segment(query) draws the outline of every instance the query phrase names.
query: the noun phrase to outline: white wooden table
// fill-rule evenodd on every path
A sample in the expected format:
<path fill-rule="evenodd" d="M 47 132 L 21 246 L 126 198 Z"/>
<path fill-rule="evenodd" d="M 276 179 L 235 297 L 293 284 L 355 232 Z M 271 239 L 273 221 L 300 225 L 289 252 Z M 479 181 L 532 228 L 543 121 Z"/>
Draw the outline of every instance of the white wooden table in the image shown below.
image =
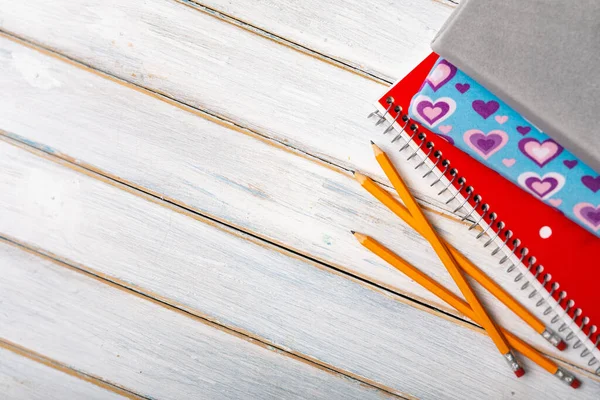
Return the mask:
<path fill-rule="evenodd" d="M 360 189 L 350 174 L 357 169 L 385 183 L 367 141 L 379 132 L 366 117 L 373 101 L 428 53 L 428 43 L 455 6 L 451 1 L 413 0 L 330 1 L 314 0 L 150 0 L 130 2 L 111 0 L 0 0 L 0 392 L 3 399 L 141 398 L 145 399 L 436 398 L 532 399 L 600 398 L 600 383 L 575 349 L 559 354 L 486 294 L 481 295 L 497 319 L 583 379 L 583 387 L 576 392 L 529 362 L 526 377 L 516 380 L 481 329 L 357 244 L 349 231 L 353 229 L 373 235 L 456 292 L 454 285 L 426 242 Z M 517 293 L 513 280 L 434 191 L 406 164 L 408 180 L 444 236 L 509 290 Z"/>

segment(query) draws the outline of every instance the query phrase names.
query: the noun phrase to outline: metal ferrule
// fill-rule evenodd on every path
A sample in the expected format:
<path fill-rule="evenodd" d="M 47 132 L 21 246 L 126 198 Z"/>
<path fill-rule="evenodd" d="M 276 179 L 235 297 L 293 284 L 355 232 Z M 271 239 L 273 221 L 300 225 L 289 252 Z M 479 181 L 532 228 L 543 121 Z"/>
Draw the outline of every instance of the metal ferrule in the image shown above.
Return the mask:
<path fill-rule="evenodd" d="M 568 372 L 561 368 L 558 368 L 557 372 L 554 375 L 570 386 L 575 379 L 576 379 L 574 375 Z"/>
<path fill-rule="evenodd" d="M 521 367 L 517 360 L 512 352 L 509 352 L 503 355 L 513 372 L 518 370 L 522 368 Z"/>
<path fill-rule="evenodd" d="M 542 334 L 543 337 L 554 346 L 557 347 L 560 342 L 562 342 L 562 338 L 556 333 L 547 327 L 544 332 Z"/>

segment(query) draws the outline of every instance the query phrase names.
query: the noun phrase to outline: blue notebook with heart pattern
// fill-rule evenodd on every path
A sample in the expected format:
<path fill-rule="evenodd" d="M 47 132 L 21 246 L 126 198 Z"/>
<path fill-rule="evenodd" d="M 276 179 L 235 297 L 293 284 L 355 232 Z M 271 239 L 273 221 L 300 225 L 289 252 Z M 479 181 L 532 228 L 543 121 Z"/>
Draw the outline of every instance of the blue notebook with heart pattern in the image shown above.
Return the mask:
<path fill-rule="evenodd" d="M 451 143 L 521 187 L 539 199 L 556 208 L 567 217 L 597 236 L 600 234 L 600 177 L 593 170 L 558 143 L 525 119 L 501 100 L 446 60 L 440 58 L 431 71 L 423 85 L 412 99 L 409 112 L 410 116 Z"/>

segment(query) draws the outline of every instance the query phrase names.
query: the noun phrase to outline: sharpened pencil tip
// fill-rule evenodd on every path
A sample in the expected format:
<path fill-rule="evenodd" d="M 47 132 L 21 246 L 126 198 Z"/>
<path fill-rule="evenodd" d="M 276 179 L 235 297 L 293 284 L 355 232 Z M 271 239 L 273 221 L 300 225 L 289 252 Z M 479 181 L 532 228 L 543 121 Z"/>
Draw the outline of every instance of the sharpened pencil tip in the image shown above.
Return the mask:
<path fill-rule="evenodd" d="M 375 144 L 372 140 L 370 141 L 371 145 L 374 145 Z"/>
<path fill-rule="evenodd" d="M 351 231 L 356 239 L 362 244 L 368 239 L 368 236 L 365 235 L 354 231 Z"/>
<path fill-rule="evenodd" d="M 376 143 L 371 142 L 371 145 L 376 156 L 383 153 L 383 152 L 380 147 L 375 144 Z"/>

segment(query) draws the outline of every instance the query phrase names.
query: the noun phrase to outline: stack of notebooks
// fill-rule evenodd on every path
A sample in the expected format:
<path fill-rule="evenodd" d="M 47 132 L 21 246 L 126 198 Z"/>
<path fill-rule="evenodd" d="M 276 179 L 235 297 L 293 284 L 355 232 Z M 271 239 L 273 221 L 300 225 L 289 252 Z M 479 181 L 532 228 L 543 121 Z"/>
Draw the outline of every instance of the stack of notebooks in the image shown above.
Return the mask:
<path fill-rule="evenodd" d="M 424 175 L 438 177 L 433 183 L 450 196 L 448 203 L 478 230 L 478 237 L 515 281 L 514 291 L 527 291 L 531 309 L 545 316 L 593 370 L 600 375 L 600 304 L 596 292 L 600 275 L 600 175 L 600 135 L 596 126 L 596 113 L 600 108 L 600 76 L 596 71 L 600 46 L 596 33 L 600 2 L 587 0 L 575 4 L 512 0 L 464 0 L 433 41 L 433 53 L 383 95 L 376 104 L 378 117 L 389 121 L 384 132 L 406 158 L 420 157 Z"/>

